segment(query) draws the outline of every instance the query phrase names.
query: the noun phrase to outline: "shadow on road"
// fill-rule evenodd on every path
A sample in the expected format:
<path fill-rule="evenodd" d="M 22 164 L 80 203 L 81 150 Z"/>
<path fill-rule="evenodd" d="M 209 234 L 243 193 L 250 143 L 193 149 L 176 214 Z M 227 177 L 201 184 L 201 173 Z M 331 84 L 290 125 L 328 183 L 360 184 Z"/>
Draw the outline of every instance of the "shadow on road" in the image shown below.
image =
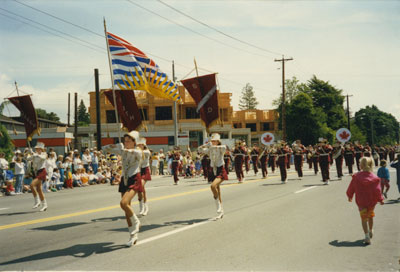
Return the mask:
<path fill-rule="evenodd" d="M 35 211 L 31 211 L 27 212 L 18 212 L 12 213 L 0 214 L 0 216 L 7 216 L 18 215 L 29 214 L 37 212 Z"/>
<path fill-rule="evenodd" d="M 321 183 L 317 184 L 311 184 L 303 185 L 303 187 L 307 187 L 320 186 L 325 186 L 325 184 L 319 184 Z"/>
<path fill-rule="evenodd" d="M 31 229 L 34 230 L 42 230 L 57 231 L 59 230 L 68 228 L 77 226 L 82 225 L 89 224 L 86 222 L 77 222 L 75 223 L 70 223 L 54 225 L 47 226 L 35 228 Z"/>
<path fill-rule="evenodd" d="M 395 199 L 390 199 L 392 200 L 389 200 L 383 203 L 386 205 L 395 204 L 400 204 L 400 201 Z"/>
<path fill-rule="evenodd" d="M 0 263 L 0 265 L 6 265 L 27 262 L 53 258 L 66 256 L 70 256 L 80 258 L 85 258 L 90 256 L 94 254 L 100 254 L 109 252 L 127 247 L 124 245 L 115 245 L 111 242 L 107 242 L 105 243 L 81 244 L 75 245 L 67 248 L 48 251 L 12 260 L 6 262 Z"/>
<path fill-rule="evenodd" d="M 179 221 L 164 222 L 163 224 L 157 224 L 141 225 L 140 229 L 140 233 L 142 233 L 149 230 L 170 226 L 180 226 L 178 225 L 184 226 L 191 225 L 197 223 L 210 220 L 207 218 L 205 219 L 195 219 Z M 125 227 L 121 228 L 111 229 L 108 231 L 123 232 L 127 232 L 128 227 Z"/>
<path fill-rule="evenodd" d="M 109 217 L 101 218 L 97 218 L 90 220 L 93 222 L 109 222 L 121 220 L 125 219 L 125 216 L 118 216 L 114 217 Z"/>
<path fill-rule="evenodd" d="M 365 247 L 364 241 L 362 238 L 361 240 L 351 241 L 342 241 L 334 240 L 328 243 L 331 245 L 337 247 Z"/>
<path fill-rule="evenodd" d="M 266 184 L 262 184 L 259 186 L 265 186 L 280 185 L 285 185 L 282 183 L 268 183 Z"/>

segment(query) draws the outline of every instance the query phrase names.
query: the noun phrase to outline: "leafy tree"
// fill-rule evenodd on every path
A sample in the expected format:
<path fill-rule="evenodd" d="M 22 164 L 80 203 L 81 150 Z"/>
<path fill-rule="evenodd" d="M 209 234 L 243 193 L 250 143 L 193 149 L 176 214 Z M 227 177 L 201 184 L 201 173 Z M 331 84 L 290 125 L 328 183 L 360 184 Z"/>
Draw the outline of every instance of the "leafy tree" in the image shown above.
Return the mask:
<path fill-rule="evenodd" d="M 4 100 L 0 105 L 0 114 L 3 114 L 3 112 L 6 106 L 8 106 L 11 102 L 8 100 Z"/>
<path fill-rule="evenodd" d="M 349 140 L 353 142 L 357 141 L 361 143 L 361 144 L 365 144 L 367 141 L 366 135 L 362 132 L 362 131 L 356 124 L 354 120 L 351 120 L 350 123 L 351 139 Z"/>
<path fill-rule="evenodd" d="M 304 92 L 308 89 L 307 85 L 303 83 L 299 83 L 299 81 L 295 76 L 291 78 L 293 79 L 286 79 L 285 82 L 285 102 L 290 103 L 291 103 L 294 97 L 300 92 Z M 279 98 L 274 100 L 273 99 L 272 105 L 279 107 L 282 103 L 282 93 L 281 93 Z"/>
<path fill-rule="evenodd" d="M 334 130 L 336 130 L 342 127 L 345 127 L 347 123 L 346 115 L 343 106 L 344 101 L 344 97 L 342 94 L 342 90 L 337 89 L 328 82 L 318 79 L 315 75 L 307 82 L 307 87 L 304 91 L 308 93 L 312 98 L 314 106 L 322 109 L 325 114 L 326 114 L 327 118 L 326 122 L 328 127 Z"/>
<path fill-rule="evenodd" d="M 251 83 L 247 83 L 245 87 L 242 90 L 242 94 L 241 98 L 239 102 L 239 106 L 240 110 L 255 109 L 258 104 L 257 100 L 254 93 L 253 88 L 250 84 Z"/>
<path fill-rule="evenodd" d="M 78 125 L 83 126 L 88 126 L 90 123 L 90 115 L 87 111 L 86 107 L 82 99 L 78 107 Z"/>
<path fill-rule="evenodd" d="M 290 142 L 299 139 L 301 140 L 303 144 L 307 145 L 316 143 L 323 132 L 322 124 L 319 120 L 318 111 L 314 109 L 312 98 L 308 94 L 304 93 L 298 93 L 292 100 L 288 105 L 286 113 L 287 129 L 287 136 Z"/>
<path fill-rule="evenodd" d="M 355 113 L 355 123 L 366 137 L 369 144 L 379 144 L 377 145 L 395 144 L 399 139 L 399 123 L 394 116 L 388 113 L 381 111 L 374 105 L 361 109 Z"/>
<path fill-rule="evenodd" d="M 11 160 L 13 153 L 14 146 L 8 133 L 6 128 L 2 125 L 0 123 L 0 152 L 4 152 L 7 160 Z"/>
<path fill-rule="evenodd" d="M 42 118 L 48 120 L 59 122 L 60 120 L 56 113 L 52 112 L 49 113 L 45 110 L 40 108 L 36 108 L 36 111 L 38 118 Z"/>

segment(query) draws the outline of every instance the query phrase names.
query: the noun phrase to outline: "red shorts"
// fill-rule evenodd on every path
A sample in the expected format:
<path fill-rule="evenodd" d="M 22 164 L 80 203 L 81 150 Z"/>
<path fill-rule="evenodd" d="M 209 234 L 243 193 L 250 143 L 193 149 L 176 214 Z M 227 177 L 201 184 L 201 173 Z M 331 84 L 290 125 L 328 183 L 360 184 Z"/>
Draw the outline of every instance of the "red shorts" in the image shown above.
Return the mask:
<path fill-rule="evenodd" d="M 217 173 L 215 174 L 213 169 L 211 166 L 208 174 L 209 179 L 207 180 L 211 181 L 215 180 L 217 178 L 221 178 L 223 180 L 228 180 L 228 176 L 226 171 L 224 167 L 225 166 L 219 166 L 221 167 L 217 167 Z"/>
<path fill-rule="evenodd" d="M 47 177 L 47 173 L 45 168 L 41 168 L 43 169 L 38 170 L 36 174 L 36 177 L 35 178 L 40 180 L 45 181 Z"/>
<path fill-rule="evenodd" d="M 119 185 L 119 192 L 124 193 L 132 189 L 137 192 L 143 192 L 144 190 L 141 180 L 142 180 L 141 175 L 142 174 L 138 173 L 130 177 L 129 178 L 126 186 L 124 182 L 124 177 L 121 178 L 121 181 Z"/>
<path fill-rule="evenodd" d="M 151 180 L 151 175 L 150 168 L 148 167 L 144 167 L 146 168 L 141 168 L 141 175 L 143 180 L 147 181 Z"/>

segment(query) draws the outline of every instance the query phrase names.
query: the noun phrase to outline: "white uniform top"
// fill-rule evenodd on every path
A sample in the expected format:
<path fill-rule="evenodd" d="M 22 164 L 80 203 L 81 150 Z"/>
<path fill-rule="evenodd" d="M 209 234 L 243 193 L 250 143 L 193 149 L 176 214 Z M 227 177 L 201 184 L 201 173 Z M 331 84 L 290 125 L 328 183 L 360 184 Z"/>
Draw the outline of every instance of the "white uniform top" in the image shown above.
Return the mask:
<path fill-rule="evenodd" d="M 214 173 L 216 173 L 217 168 L 223 166 L 224 164 L 224 155 L 226 150 L 226 146 L 224 145 L 219 145 L 215 146 L 210 143 L 209 143 L 204 146 L 199 147 L 199 152 L 203 153 L 208 155 L 210 159 L 210 165 L 213 169 Z"/>
<path fill-rule="evenodd" d="M 45 168 L 46 164 L 47 154 L 46 152 L 42 152 L 41 154 L 34 152 L 32 156 L 31 157 L 32 161 L 32 165 L 33 169 L 35 172 L 44 168 Z"/>
<path fill-rule="evenodd" d="M 148 149 L 141 151 L 143 152 L 143 156 L 141 164 L 141 168 L 149 167 L 150 165 L 149 161 L 150 161 L 151 154 L 149 150 Z"/>
<path fill-rule="evenodd" d="M 56 161 L 55 163 L 55 158 L 48 158 L 46 161 L 45 165 L 47 174 L 50 175 L 52 175 L 54 168 L 57 168 Z"/>
<path fill-rule="evenodd" d="M 103 149 L 104 151 L 120 155 L 122 158 L 122 175 L 124 178 L 124 184 L 127 185 L 128 178 L 138 173 L 140 173 L 140 168 L 142 156 L 142 152 L 143 151 L 138 148 L 130 149 L 125 149 L 123 143 L 118 143 L 120 144 L 110 145 L 104 146 Z"/>

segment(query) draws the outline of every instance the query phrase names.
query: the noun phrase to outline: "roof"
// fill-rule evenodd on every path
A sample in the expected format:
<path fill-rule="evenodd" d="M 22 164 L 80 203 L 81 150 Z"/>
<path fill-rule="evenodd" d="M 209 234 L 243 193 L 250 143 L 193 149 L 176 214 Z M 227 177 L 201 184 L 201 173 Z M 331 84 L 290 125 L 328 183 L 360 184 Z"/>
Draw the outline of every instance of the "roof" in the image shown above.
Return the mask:
<path fill-rule="evenodd" d="M 13 119 L 13 118 L 8 117 L 1 114 L 0 115 L 0 122 L 3 123 L 8 123 L 17 125 L 21 125 L 24 126 L 24 123 L 18 121 Z"/>

